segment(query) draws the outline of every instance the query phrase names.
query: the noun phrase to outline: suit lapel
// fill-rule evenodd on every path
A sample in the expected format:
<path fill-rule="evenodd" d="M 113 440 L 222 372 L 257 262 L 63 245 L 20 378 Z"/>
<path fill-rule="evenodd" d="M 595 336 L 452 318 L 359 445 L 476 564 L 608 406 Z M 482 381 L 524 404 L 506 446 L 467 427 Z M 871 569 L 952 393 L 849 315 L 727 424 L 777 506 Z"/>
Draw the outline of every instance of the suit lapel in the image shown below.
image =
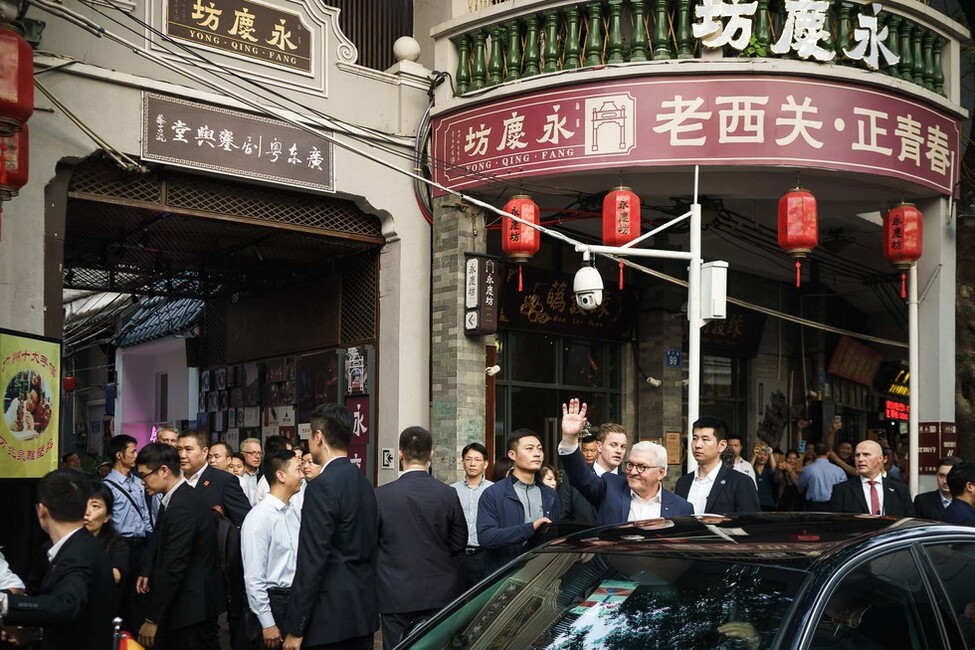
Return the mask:
<path fill-rule="evenodd" d="M 720 470 L 710 491 L 707 499 L 705 508 L 706 512 L 713 512 L 714 504 L 718 496 L 725 487 L 728 481 L 728 473 L 736 470 L 729 470 L 726 466 L 722 466 Z"/>
<path fill-rule="evenodd" d="M 862 481 L 859 476 L 851 480 L 851 482 L 853 487 L 854 497 L 862 513 L 868 514 L 871 512 L 864 493 Z"/>

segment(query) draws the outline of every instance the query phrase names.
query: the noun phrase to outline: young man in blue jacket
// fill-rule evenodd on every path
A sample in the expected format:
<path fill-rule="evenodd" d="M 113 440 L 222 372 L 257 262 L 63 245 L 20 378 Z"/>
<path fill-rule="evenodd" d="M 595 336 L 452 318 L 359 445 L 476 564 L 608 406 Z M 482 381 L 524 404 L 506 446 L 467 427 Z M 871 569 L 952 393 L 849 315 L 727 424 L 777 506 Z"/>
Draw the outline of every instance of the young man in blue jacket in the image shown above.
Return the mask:
<path fill-rule="evenodd" d="M 545 525 L 559 521 L 559 501 L 555 490 L 541 483 L 539 472 L 544 461 L 544 453 L 541 440 L 535 432 L 524 428 L 513 432 L 509 438 L 507 456 L 513 463 L 512 470 L 506 478 L 488 487 L 479 500 L 477 522 L 478 539 L 484 550 L 485 575 L 488 575 L 525 551 L 526 544 Z"/>

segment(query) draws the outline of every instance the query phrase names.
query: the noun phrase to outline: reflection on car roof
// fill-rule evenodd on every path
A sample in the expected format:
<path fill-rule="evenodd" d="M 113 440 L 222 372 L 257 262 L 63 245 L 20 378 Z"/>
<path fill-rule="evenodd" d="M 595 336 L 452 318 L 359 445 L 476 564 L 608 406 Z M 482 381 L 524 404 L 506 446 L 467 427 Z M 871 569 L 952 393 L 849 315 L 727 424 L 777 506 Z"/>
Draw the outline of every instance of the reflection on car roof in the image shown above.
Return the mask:
<path fill-rule="evenodd" d="M 814 513 L 762 513 L 729 517 L 718 515 L 705 515 L 667 519 L 655 519 L 587 530 L 557 540 L 535 551 L 542 552 L 590 552 L 631 553 L 657 555 L 690 554 L 702 558 L 776 562 L 804 560 L 808 563 L 818 558 L 890 533 L 926 529 L 943 525 L 920 520 L 870 515 L 845 515 Z"/>

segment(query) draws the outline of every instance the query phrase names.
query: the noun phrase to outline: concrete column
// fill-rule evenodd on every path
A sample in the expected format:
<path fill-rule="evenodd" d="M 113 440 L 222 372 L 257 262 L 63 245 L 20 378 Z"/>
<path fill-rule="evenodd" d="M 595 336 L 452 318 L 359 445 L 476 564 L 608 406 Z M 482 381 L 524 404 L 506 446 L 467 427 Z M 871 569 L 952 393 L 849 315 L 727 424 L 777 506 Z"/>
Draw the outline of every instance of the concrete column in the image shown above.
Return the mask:
<path fill-rule="evenodd" d="M 432 303 L 431 388 L 432 408 L 431 421 L 434 444 L 433 474 L 447 483 L 462 478 L 460 457 L 463 446 L 474 441 L 485 443 L 485 343 L 483 337 L 469 337 L 464 334 L 464 299 L 465 252 L 483 253 L 486 249 L 484 212 L 467 206 L 462 207 L 456 198 L 446 197 L 434 201 L 432 260 Z"/>
<path fill-rule="evenodd" d="M 637 384 L 639 423 L 634 439 L 661 438 L 666 444 L 666 432 L 686 432 L 682 394 L 682 367 L 668 367 L 665 362 L 666 349 L 681 349 L 686 317 L 683 313 L 671 313 L 662 309 L 653 309 L 639 312 L 639 365 L 645 374 L 662 382 L 660 386 L 654 387 L 642 378 L 638 378 Z M 670 488 L 681 473 L 679 458 L 667 458 L 671 466 L 664 483 Z"/>
<path fill-rule="evenodd" d="M 919 368 L 910 371 L 919 373 L 919 421 L 955 422 L 955 311 L 956 273 L 955 222 L 947 224 L 947 200 L 940 198 L 917 203 L 924 216 L 923 253 L 917 264 L 919 311 Z M 923 491 L 936 489 L 936 477 L 921 475 L 919 489 Z"/>

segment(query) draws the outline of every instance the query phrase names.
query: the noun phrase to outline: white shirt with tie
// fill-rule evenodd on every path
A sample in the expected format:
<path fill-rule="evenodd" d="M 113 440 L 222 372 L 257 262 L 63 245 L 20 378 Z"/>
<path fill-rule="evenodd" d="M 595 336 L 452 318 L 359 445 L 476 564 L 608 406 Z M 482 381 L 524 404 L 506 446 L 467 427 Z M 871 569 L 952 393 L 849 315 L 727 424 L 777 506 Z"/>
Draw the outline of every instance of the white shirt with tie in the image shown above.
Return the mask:
<path fill-rule="evenodd" d="M 873 479 L 869 479 L 863 476 L 860 477 L 868 512 L 870 514 L 884 514 L 884 501 L 883 478 L 883 474 L 879 474 Z M 871 508 L 871 485 L 869 484 L 871 480 L 875 482 L 876 493 L 879 501 L 879 513 L 873 512 Z"/>

